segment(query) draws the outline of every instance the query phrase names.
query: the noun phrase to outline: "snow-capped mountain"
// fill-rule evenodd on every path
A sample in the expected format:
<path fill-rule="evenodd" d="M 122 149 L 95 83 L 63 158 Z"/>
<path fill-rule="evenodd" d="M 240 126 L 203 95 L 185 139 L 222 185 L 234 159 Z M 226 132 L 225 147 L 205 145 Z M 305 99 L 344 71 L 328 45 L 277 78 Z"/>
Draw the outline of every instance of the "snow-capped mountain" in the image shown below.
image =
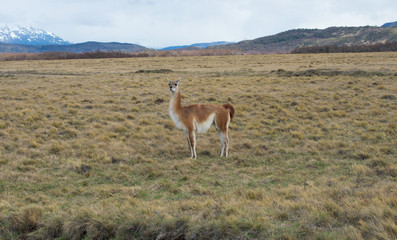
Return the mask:
<path fill-rule="evenodd" d="M 26 27 L 15 25 L 17 26 L 12 26 L 0 25 L 0 42 L 3 43 L 16 44 L 39 45 L 65 45 L 70 43 L 66 41 L 52 33 L 46 31 L 32 26 Z"/>

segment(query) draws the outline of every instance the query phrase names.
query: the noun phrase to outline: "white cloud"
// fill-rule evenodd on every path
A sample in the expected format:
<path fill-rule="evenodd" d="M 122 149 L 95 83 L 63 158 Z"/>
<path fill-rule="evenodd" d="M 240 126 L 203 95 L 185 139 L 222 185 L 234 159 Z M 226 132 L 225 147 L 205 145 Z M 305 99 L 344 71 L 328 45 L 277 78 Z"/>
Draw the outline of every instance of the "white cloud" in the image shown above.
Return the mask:
<path fill-rule="evenodd" d="M 21 0 L 3 2 L 0 11 L 0 23 L 9 24 L 32 25 L 53 32 L 66 40 L 74 42 L 80 42 L 92 40 L 101 41 L 114 41 L 138 43 L 145 46 L 154 47 L 224 40 L 229 41 L 236 41 L 260 37 L 295 28 L 325 28 L 331 26 L 351 26 L 380 25 L 386 22 L 396 21 L 397 1 L 393 0 L 325 0 L 321 1 L 311 0 L 298 1 L 290 0 L 248 0 L 244 1 L 234 0 L 201 0 L 117 0 L 113 1 L 101 0 L 39 0 L 33 1 Z"/>

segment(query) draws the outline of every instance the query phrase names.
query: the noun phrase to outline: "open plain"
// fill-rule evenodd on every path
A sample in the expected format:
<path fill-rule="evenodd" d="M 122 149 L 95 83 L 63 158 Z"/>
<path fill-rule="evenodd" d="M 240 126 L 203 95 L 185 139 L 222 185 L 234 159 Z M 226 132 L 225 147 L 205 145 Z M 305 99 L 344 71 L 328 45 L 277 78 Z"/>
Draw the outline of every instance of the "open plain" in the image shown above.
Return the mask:
<path fill-rule="evenodd" d="M 308 239 L 397 239 L 397 53 L 340 54 L 296 55 L 258 55 L 77 60 L 0 61 L 0 239 Z M 229 158 L 219 158 L 220 143 L 214 128 L 197 136 L 197 160 L 191 159 L 185 134 L 177 129 L 168 114 L 170 95 L 167 78 L 173 79 L 182 78 L 180 85 L 183 104 L 207 103 L 216 104 L 232 103 L 236 112 L 230 127 Z"/>

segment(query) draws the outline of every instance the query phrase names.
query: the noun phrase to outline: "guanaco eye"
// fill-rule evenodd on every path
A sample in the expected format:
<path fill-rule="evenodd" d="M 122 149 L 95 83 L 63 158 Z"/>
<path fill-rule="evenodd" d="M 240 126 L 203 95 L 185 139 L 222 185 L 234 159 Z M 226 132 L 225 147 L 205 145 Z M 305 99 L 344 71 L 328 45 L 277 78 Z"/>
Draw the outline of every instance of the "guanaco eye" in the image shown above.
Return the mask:
<path fill-rule="evenodd" d="M 178 84 L 175 84 L 175 88 L 177 85 Z"/>

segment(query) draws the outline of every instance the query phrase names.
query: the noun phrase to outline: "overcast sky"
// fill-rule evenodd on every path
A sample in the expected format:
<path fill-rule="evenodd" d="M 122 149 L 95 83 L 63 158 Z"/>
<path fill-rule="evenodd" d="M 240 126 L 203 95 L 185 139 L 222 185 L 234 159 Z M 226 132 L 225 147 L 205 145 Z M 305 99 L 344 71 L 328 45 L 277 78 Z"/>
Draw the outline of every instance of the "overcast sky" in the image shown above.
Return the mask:
<path fill-rule="evenodd" d="M 262 37 L 297 28 L 324 28 L 332 26 L 379 26 L 387 22 L 397 21 L 397 0 L 33 0 L 1 0 L 0 17 L 0 24 L 11 25 L 34 26 L 54 33 L 65 40 L 75 43 L 89 41 L 95 41 L 108 42 L 112 41 L 133 43 L 156 48 L 177 45 L 218 41 L 238 41 Z"/>

